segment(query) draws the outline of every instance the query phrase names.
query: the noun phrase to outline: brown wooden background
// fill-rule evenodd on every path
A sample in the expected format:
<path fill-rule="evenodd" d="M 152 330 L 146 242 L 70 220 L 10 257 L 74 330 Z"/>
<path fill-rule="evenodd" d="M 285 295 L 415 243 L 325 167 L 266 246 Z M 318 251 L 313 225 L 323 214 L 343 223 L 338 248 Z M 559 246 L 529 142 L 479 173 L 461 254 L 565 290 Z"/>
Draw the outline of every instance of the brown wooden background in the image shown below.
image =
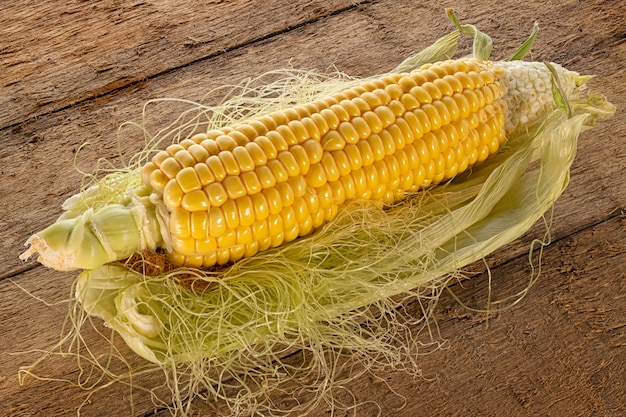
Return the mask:
<path fill-rule="evenodd" d="M 613 119 L 582 135 L 569 189 L 555 206 L 551 245 L 544 252 L 542 277 L 521 302 L 509 311 L 487 317 L 463 308 L 446 293 L 435 313 L 445 348 L 420 359 L 425 380 L 390 371 L 375 378 L 361 376 L 350 387 L 360 405 L 357 416 L 463 416 L 536 415 L 565 416 L 626 416 L 626 180 L 626 112 L 626 2 L 611 0 L 574 1 L 502 0 L 497 2 L 409 1 L 303 0 L 210 1 L 136 0 L 73 1 L 45 0 L 34 2 L 3 0 L 0 13 L 0 243 L 0 415 L 21 416 L 74 415 L 88 393 L 68 384 L 27 379 L 25 386 L 18 386 L 17 370 L 38 358 L 38 353 L 14 353 L 48 348 L 58 340 L 74 273 L 60 273 L 17 260 L 27 236 L 49 224 L 61 213 L 60 204 L 80 188 L 81 175 L 73 166 L 80 145 L 89 142 L 75 161 L 77 168 L 92 172 L 99 157 L 117 158 L 116 128 L 126 120 L 139 120 L 143 102 L 151 98 L 174 97 L 196 100 L 211 88 L 285 66 L 324 70 L 334 67 L 354 75 L 369 75 L 389 70 L 410 53 L 419 50 L 452 29 L 443 9 L 453 5 L 462 21 L 475 24 L 494 38 L 494 59 L 503 58 L 526 38 L 535 20 L 541 31 L 531 59 L 556 61 L 578 71 L 597 75 L 590 86 L 604 93 L 619 108 Z M 528 243 L 544 234 L 540 226 L 488 258 L 495 297 L 524 288 L 529 277 Z M 131 412 L 129 390 L 120 383 L 95 394 L 82 410 L 84 416 L 168 415 L 138 391 L 132 394 L 135 407 Z M 484 308 L 488 275 L 484 273 L 452 289 L 465 304 Z M 71 360 L 50 360 L 41 367 L 47 375 L 75 380 L 77 371 Z M 144 144 L 138 134 L 130 134 L 120 146 L 124 155 L 131 155 Z M 153 114 L 155 120 L 169 121 L 178 109 L 160 105 Z M 310 416 L 331 416 L 330 407 L 322 406 Z M 212 415 L 199 405 L 198 415 Z"/>

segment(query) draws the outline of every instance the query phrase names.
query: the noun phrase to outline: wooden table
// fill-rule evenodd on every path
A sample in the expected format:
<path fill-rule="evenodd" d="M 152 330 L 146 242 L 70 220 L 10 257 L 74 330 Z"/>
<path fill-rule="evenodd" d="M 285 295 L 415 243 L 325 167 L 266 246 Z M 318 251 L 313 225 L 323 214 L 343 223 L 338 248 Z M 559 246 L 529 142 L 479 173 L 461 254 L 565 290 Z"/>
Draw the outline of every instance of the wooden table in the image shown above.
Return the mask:
<path fill-rule="evenodd" d="M 173 97 L 197 100 L 217 85 L 234 83 L 268 70 L 287 66 L 324 70 L 334 67 L 358 77 L 383 72 L 452 29 L 443 8 L 455 5 L 458 16 L 494 37 L 494 59 L 503 58 L 526 38 L 536 20 L 541 28 L 531 59 L 559 62 L 574 70 L 597 75 L 590 87 L 607 95 L 618 109 L 614 117 L 582 135 L 568 190 L 555 205 L 550 245 L 543 251 L 542 274 L 527 296 L 510 310 L 488 316 L 465 309 L 447 293 L 443 295 L 435 314 L 444 348 L 420 358 L 424 378 L 412 378 L 400 371 L 361 377 L 350 383 L 359 416 L 495 416 L 499 415 L 604 416 L 626 415 L 626 189 L 624 181 L 626 124 L 626 2 L 612 0 L 566 1 L 559 2 L 503 0 L 486 7 L 479 1 L 287 1 L 124 1 L 74 2 L 47 0 L 36 2 L 5 0 L 0 11 L 0 216 L 0 265 L 0 415 L 17 416 L 74 415 L 81 404 L 83 416 L 168 415 L 154 407 L 143 393 L 116 383 L 94 394 L 85 405 L 88 393 L 67 383 L 27 378 L 23 386 L 18 385 L 17 369 L 32 362 L 59 338 L 75 273 L 60 273 L 17 260 L 27 236 L 51 223 L 61 213 L 60 204 L 79 189 L 83 172 L 93 172 L 100 157 L 119 162 L 118 153 L 128 157 L 143 147 L 143 140 L 136 132 L 118 144 L 115 131 L 123 121 L 140 119 L 143 103 L 152 98 Z M 533 239 L 544 238 L 545 228 L 539 224 L 525 236 L 489 257 L 493 295 L 510 294 L 526 286 L 529 278 L 528 245 Z M 480 308 L 486 305 L 488 278 L 484 265 L 473 266 L 484 273 L 451 288 L 463 303 Z M 51 358 L 41 365 L 42 374 L 61 379 L 77 380 L 74 358 Z M 152 114 L 155 121 L 170 121 L 177 106 L 158 106 Z M 330 407 L 322 404 L 311 416 L 331 415 Z M 470 41 L 462 42 L 466 54 Z"/>

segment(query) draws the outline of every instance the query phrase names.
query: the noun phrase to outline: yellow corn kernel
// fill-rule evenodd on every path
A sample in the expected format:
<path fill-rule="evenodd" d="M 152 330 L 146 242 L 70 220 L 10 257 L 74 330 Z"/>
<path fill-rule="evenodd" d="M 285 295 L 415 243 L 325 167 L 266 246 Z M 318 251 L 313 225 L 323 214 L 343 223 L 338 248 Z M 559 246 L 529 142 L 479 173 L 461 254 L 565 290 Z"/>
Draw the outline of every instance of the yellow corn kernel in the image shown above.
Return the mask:
<path fill-rule="evenodd" d="M 399 99 L 395 99 L 390 102 L 388 106 L 382 107 L 380 108 L 388 108 L 392 113 L 395 117 L 402 117 L 402 116 L 406 111 L 406 109 L 402 103 Z"/>
<path fill-rule="evenodd" d="M 295 216 L 296 222 L 300 225 L 308 222 L 309 217 L 310 218 L 308 206 L 307 206 L 306 202 L 303 198 L 299 197 L 294 200 L 294 204 L 292 206 L 293 211 Z"/>
<path fill-rule="evenodd" d="M 241 146 L 246 144 L 249 140 L 247 136 L 243 133 L 238 130 L 234 130 L 230 132 L 227 135 L 234 139 L 235 143 L 236 142 L 237 146 Z"/>
<path fill-rule="evenodd" d="M 349 115 L 350 119 L 361 115 L 361 112 L 358 107 L 353 101 L 349 100 L 342 100 L 339 104 L 345 112 Z"/>
<path fill-rule="evenodd" d="M 374 124 L 380 121 L 381 125 L 381 130 L 390 126 L 395 122 L 396 118 L 394 112 L 390 107 L 386 106 L 380 106 L 373 110 L 374 115 L 368 115 L 367 112 L 364 116 L 371 128 L 373 133 L 377 133 L 378 128 Z"/>
<path fill-rule="evenodd" d="M 320 187 L 328 181 L 324 167 L 322 164 L 314 164 L 310 169 L 306 176 L 306 180 L 309 185 L 314 188 Z"/>
<path fill-rule="evenodd" d="M 237 212 L 239 216 L 239 222 L 240 226 L 248 226 L 254 223 L 255 219 L 254 214 L 254 207 L 251 199 L 249 196 L 245 196 L 235 200 L 237 207 Z"/>
<path fill-rule="evenodd" d="M 261 191 L 263 187 L 255 171 L 250 172 L 246 172 L 241 174 L 241 179 L 246 191 L 246 194 L 251 195 L 255 194 Z"/>
<path fill-rule="evenodd" d="M 371 108 L 367 101 L 360 96 L 355 96 L 357 97 L 351 98 L 351 100 L 358 108 L 361 114 L 367 111 L 371 111 Z"/>
<path fill-rule="evenodd" d="M 181 201 L 181 206 L 187 210 L 192 211 L 206 211 L 210 206 L 209 200 L 207 196 L 203 190 L 195 190 L 188 193 L 184 194 Z"/>
<path fill-rule="evenodd" d="M 268 189 L 274 187 L 276 184 L 276 180 L 270 168 L 266 165 L 255 168 L 255 172 L 261 184 L 262 189 Z"/>
<path fill-rule="evenodd" d="M 186 167 L 177 173 L 176 180 L 181 189 L 183 193 L 188 193 L 192 191 L 201 189 L 202 187 L 201 182 L 198 176 L 196 169 L 192 167 Z"/>
<path fill-rule="evenodd" d="M 190 213 L 186 210 L 180 208 L 173 209 L 170 216 L 169 229 L 171 234 L 180 238 L 188 238 L 191 236 Z"/>
<path fill-rule="evenodd" d="M 268 160 L 275 158 L 278 152 L 275 142 L 266 136 L 260 136 L 256 138 L 255 137 L 254 142 L 264 151 L 265 155 Z M 267 132 L 270 133 L 277 133 L 275 132 Z"/>
<path fill-rule="evenodd" d="M 287 183 L 290 187 L 293 192 L 294 197 L 301 197 L 306 193 L 308 185 L 305 179 L 305 177 L 301 176 L 297 176 L 289 179 Z"/>
<path fill-rule="evenodd" d="M 237 206 L 234 200 L 230 199 L 221 206 L 224 217 L 226 224 L 227 230 L 232 230 L 239 226 L 239 216 Z"/>
<path fill-rule="evenodd" d="M 442 118 L 437 109 L 433 104 L 426 104 L 421 107 L 427 118 L 430 122 L 430 130 L 434 130 L 438 129 L 442 126 L 443 122 Z"/>
<path fill-rule="evenodd" d="M 419 153 L 418 155 L 417 148 L 418 144 L 417 143 L 406 146 L 403 150 L 406 155 L 408 162 L 410 170 L 416 169 L 421 165 L 420 158 Z"/>
<path fill-rule="evenodd" d="M 271 214 L 268 218 L 268 227 L 267 229 L 270 236 L 275 237 L 283 233 L 283 225 L 282 218 L 279 213 L 275 213 Z"/>
<path fill-rule="evenodd" d="M 227 231 L 217 238 L 216 237 L 216 242 L 217 248 L 228 248 L 233 246 L 237 244 L 236 237 L 236 231 L 239 225 L 232 228 L 228 228 Z"/>
<path fill-rule="evenodd" d="M 387 187 L 392 190 L 396 190 L 399 177 L 400 177 L 401 171 L 400 163 L 399 162 L 395 155 L 387 155 L 381 162 L 385 164 L 388 171 L 389 179 L 387 182 L 391 186 Z"/>
<path fill-rule="evenodd" d="M 209 200 L 211 206 L 219 207 L 223 204 L 228 200 L 228 196 L 226 191 L 221 183 L 215 182 L 205 187 L 204 190 Z M 166 205 L 170 206 L 166 202 Z"/>
<path fill-rule="evenodd" d="M 264 134 L 267 130 L 264 128 L 259 132 L 253 125 L 248 122 L 244 122 L 236 126 L 235 130 L 243 135 L 246 139 L 244 143 L 251 141 L 258 136 Z"/>
<path fill-rule="evenodd" d="M 328 151 L 339 150 L 343 149 L 346 145 L 346 141 L 342 135 L 336 130 L 332 130 L 325 134 L 321 141 L 322 146 L 324 151 Z"/>
<path fill-rule="evenodd" d="M 450 96 L 444 96 L 441 101 L 441 103 L 446 106 L 445 107 L 447 112 L 450 116 L 450 120 L 455 121 L 453 120 L 458 120 L 460 117 L 461 112 L 455 100 Z"/>
<path fill-rule="evenodd" d="M 160 170 L 155 167 L 154 171 L 150 173 L 147 182 L 144 178 L 143 175 L 145 175 L 146 171 L 149 172 L 150 171 L 144 170 L 142 171 L 142 179 L 145 183 L 149 183 L 156 192 L 162 194 L 169 180 L 165 174 Z"/>
<path fill-rule="evenodd" d="M 328 130 L 336 129 L 341 121 L 336 112 L 332 110 L 332 106 L 330 109 L 325 109 L 321 110 L 319 114 L 324 120 L 328 126 Z M 348 119 L 346 120 L 349 120 L 349 116 Z"/>
<path fill-rule="evenodd" d="M 270 141 L 276 153 L 290 149 L 289 148 L 289 144 L 283 134 L 277 130 L 272 130 L 267 133 L 266 137 L 270 140 Z M 291 132 L 286 126 L 282 126 L 286 131 Z M 259 143 L 261 146 L 263 145 Z"/>
<path fill-rule="evenodd" d="M 321 131 L 311 117 L 306 117 L 302 119 L 301 118 L 300 122 L 304 129 L 306 133 L 299 143 L 301 143 L 309 139 L 313 139 L 314 140 L 319 141 L 321 134 L 325 133 L 327 130 Z"/>
<path fill-rule="evenodd" d="M 414 133 L 408 123 L 404 118 L 400 117 L 396 119 L 396 121 L 394 125 L 388 127 L 388 130 L 395 126 L 399 129 L 402 134 L 402 138 L 396 137 L 395 140 L 398 141 L 404 141 L 405 144 L 409 144 L 413 143 L 415 139 L 421 137 L 417 134 L 421 132 Z M 415 115 L 411 112 L 407 112 L 406 115 Z"/>
<path fill-rule="evenodd" d="M 361 168 L 363 164 L 362 153 L 358 146 L 353 144 L 351 144 L 346 146 L 343 152 L 345 152 L 347 158 L 350 164 L 351 170 L 353 171 L 357 170 Z"/>
<path fill-rule="evenodd" d="M 396 149 L 396 147 L 394 139 L 391 134 L 388 130 L 383 130 L 378 136 L 380 137 L 383 147 L 385 154 L 386 155 L 390 155 L 394 153 Z"/>
<path fill-rule="evenodd" d="M 260 247 L 264 247 L 266 249 L 270 247 L 271 241 L 270 239 L 267 239 L 269 236 L 268 224 L 266 220 L 257 220 L 251 227 L 252 236 L 254 241 L 252 242 L 257 241 Z"/>
<path fill-rule="evenodd" d="M 335 115 L 338 121 L 337 126 L 342 122 L 350 120 L 352 116 L 350 114 L 347 110 L 341 103 L 331 105 L 330 109 Z M 358 107 L 357 110 L 358 112 Z"/>
<path fill-rule="evenodd" d="M 169 157 L 162 162 L 159 168 L 169 179 L 174 178 L 178 172 L 182 169 L 181 165 L 177 162 L 175 158 Z"/>
<path fill-rule="evenodd" d="M 377 189 L 380 184 L 377 170 L 374 165 L 364 166 L 363 169 L 365 175 L 368 189 L 373 191 Z"/>
<path fill-rule="evenodd" d="M 433 121 L 431 121 L 428 115 L 423 108 L 422 109 L 418 109 L 412 112 L 407 112 L 404 117 L 410 125 L 414 133 L 418 138 L 425 133 L 433 130 Z M 411 116 L 413 115 L 416 117 L 415 119 Z"/>
<path fill-rule="evenodd" d="M 385 89 L 381 88 L 378 88 L 372 92 L 371 94 L 375 95 L 378 99 L 379 100 L 377 105 L 372 107 L 373 110 L 379 106 L 387 106 L 388 104 L 392 99 Z M 372 99 L 368 100 L 368 101 L 371 105 L 374 101 L 373 97 Z M 368 99 L 367 95 L 363 95 L 366 100 Z"/>
<path fill-rule="evenodd" d="M 215 140 L 213 139 L 209 139 L 207 138 L 200 143 L 200 145 L 206 149 L 210 156 L 211 155 L 215 155 L 221 151 L 218 146 Z"/>
<path fill-rule="evenodd" d="M 251 171 L 255 168 L 255 164 L 250 154 L 244 146 L 238 146 L 231 151 L 232 155 L 236 163 L 239 172 L 244 172 Z M 235 173 L 230 175 L 236 175 Z"/>
<path fill-rule="evenodd" d="M 186 257 L 195 255 L 195 240 L 190 237 L 184 238 L 179 237 L 175 235 L 171 235 L 171 241 L 174 251 L 186 256 Z"/>
<path fill-rule="evenodd" d="M 291 131 L 294 137 L 293 142 L 289 141 L 288 142 L 291 146 L 299 143 L 310 138 L 309 134 L 306 128 L 303 123 L 299 120 L 292 120 L 287 125 Z"/>
<path fill-rule="evenodd" d="M 407 111 L 411 111 L 420 107 L 420 102 L 419 97 L 415 95 L 412 90 L 412 92 L 411 93 L 407 93 L 403 95 L 400 99 L 402 105 Z M 424 89 L 424 95 L 427 95 L 426 91 Z M 417 88 L 422 88 L 420 87 L 414 87 Z"/>
<path fill-rule="evenodd" d="M 279 192 L 283 207 L 287 207 L 292 205 L 295 197 L 293 190 L 287 182 L 279 183 L 276 187 Z"/>
<path fill-rule="evenodd" d="M 405 149 L 397 149 L 395 153 L 393 154 L 394 158 L 397 162 L 398 166 L 398 176 L 401 176 L 409 172 L 410 168 L 410 162 L 409 158 Z"/>
<path fill-rule="evenodd" d="M 431 101 L 431 103 L 439 100 L 443 97 L 443 93 L 442 92 L 437 86 L 434 82 L 427 82 L 423 84 L 422 84 L 421 88 L 424 89 L 428 97 Z"/>
<path fill-rule="evenodd" d="M 340 182 L 344 190 L 345 198 L 346 200 L 354 198 L 356 195 L 356 184 L 355 186 L 354 180 L 351 175 L 347 175 L 340 177 Z"/>
<path fill-rule="evenodd" d="M 219 136 L 214 140 L 221 151 L 230 151 L 235 148 L 238 144 L 236 140 L 231 136 L 226 134 L 224 134 Z"/>
<path fill-rule="evenodd" d="M 365 139 L 369 137 L 373 133 L 372 129 L 367 121 L 363 117 L 359 116 L 352 119 L 349 124 L 351 124 L 357 132 L 359 139 Z M 382 126 L 378 126 L 381 128 L 377 130 L 382 129 Z M 373 114 L 370 110 L 368 112 Z"/>
<path fill-rule="evenodd" d="M 200 253 L 207 254 L 213 252 L 217 247 L 217 243 L 215 238 L 207 237 L 201 238 L 196 239 L 196 253 Z M 203 255 L 206 256 L 208 255 Z"/>
<path fill-rule="evenodd" d="M 186 149 L 180 144 L 176 143 L 166 147 L 165 151 L 169 156 L 173 156 L 180 150 Z"/>
<path fill-rule="evenodd" d="M 450 124 L 443 126 L 440 132 L 440 137 L 446 138 L 448 143 L 448 147 L 453 148 L 457 147 L 459 140 L 459 134 L 454 124 Z"/>
<path fill-rule="evenodd" d="M 302 145 L 307 153 L 308 158 L 310 164 L 314 164 L 319 162 L 322 158 L 324 150 L 321 143 L 319 141 L 311 140 L 307 140 Z"/>
<path fill-rule="evenodd" d="M 207 159 L 206 163 L 216 180 L 216 181 L 220 181 L 226 177 L 227 173 L 223 163 L 221 159 L 216 155 L 212 155 Z"/>
<path fill-rule="evenodd" d="M 374 161 L 378 161 L 384 158 L 385 154 L 385 147 L 381 138 L 379 135 L 373 135 L 367 139 L 367 141 L 371 148 L 373 153 Z"/>
<path fill-rule="evenodd" d="M 258 193 L 251 196 L 252 203 L 255 216 L 256 220 L 264 220 L 269 216 L 270 212 L 269 205 L 268 201 L 262 193 Z"/>
<path fill-rule="evenodd" d="M 475 89 L 479 89 L 482 88 L 485 83 L 483 79 L 478 72 L 474 71 L 470 71 L 467 75 L 469 76 L 473 83 Z"/>
<path fill-rule="evenodd" d="M 163 200 L 167 207 L 173 209 L 179 207 L 182 201 L 183 196 L 183 192 L 178 184 L 175 179 L 171 179 L 167 184 L 164 189 L 163 194 Z"/>
<path fill-rule="evenodd" d="M 268 161 L 268 166 L 272 174 L 275 179 L 276 183 L 281 183 L 287 181 L 289 175 L 284 166 L 277 158 L 272 160 Z"/>
<path fill-rule="evenodd" d="M 386 134 L 389 134 L 393 143 L 394 149 L 401 149 L 405 147 L 406 143 L 405 137 L 403 132 L 397 124 L 393 124 L 385 129 Z"/>
<path fill-rule="evenodd" d="M 223 212 L 221 208 L 211 207 L 208 213 L 208 232 L 210 237 L 216 238 L 222 235 L 226 230 L 226 220 Z"/>
<path fill-rule="evenodd" d="M 356 127 L 352 123 L 348 122 L 341 122 L 338 127 L 338 131 L 346 143 L 357 143 L 360 138 L 359 132 L 358 134 Z"/>
<path fill-rule="evenodd" d="M 274 161 L 280 161 L 282 164 L 286 172 L 288 177 L 292 177 L 296 176 L 300 174 L 300 168 L 298 163 L 295 158 L 294 153 L 290 151 L 284 151 L 279 153 L 277 159 Z"/>
<path fill-rule="evenodd" d="M 377 171 L 377 175 L 379 184 L 385 184 L 389 182 L 389 170 L 387 165 L 384 160 L 380 160 L 375 162 L 373 166 L 376 171 Z"/>
<path fill-rule="evenodd" d="M 187 150 L 193 158 L 195 161 L 197 163 L 205 161 L 208 157 L 209 153 L 207 149 L 201 145 L 194 143 L 192 144 L 187 149 Z"/>
<path fill-rule="evenodd" d="M 331 129 L 326 119 L 319 113 L 315 113 L 311 115 L 310 119 L 314 124 L 317 130 L 317 136 L 312 138 L 319 142 L 319 137 L 327 132 Z M 306 127 L 308 131 L 311 127 Z"/>
<path fill-rule="evenodd" d="M 400 98 L 404 93 L 402 89 L 397 83 L 393 82 L 391 83 L 390 83 L 384 87 L 385 91 L 389 96 L 392 100 L 396 100 Z"/>
<path fill-rule="evenodd" d="M 331 154 L 339 171 L 340 177 L 348 175 L 352 170 L 349 158 L 344 151 L 333 151 Z"/>
<path fill-rule="evenodd" d="M 334 159 L 330 153 L 325 153 L 320 164 L 323 165 L 326 176 L 327 181 L 332 182 L 338 180 L 340 176 L 340 172 Z"/>
<path fill-rule="evenodd" d="M 247 195 L 246 189 L 240 176 L 234 175 L 228 175 L 222 182 L 223 188 L 224 188 L 229 199 L 236 199 L 243 196 Z"/>
<path fill-rule="evenodd" d="M 385 76 L 327 98 L 272 113 L 228 127 L 211 130 L 167 147 L 142 168 L 141 178 L 163 201 L 170 213 L 169 226 L 173 248 L 171 260 L 179 264 L 208 267 L 231 262 L 292 240 L 313 230 L 334 217 L 345 201 L 355 198 L 379 199 L 384 203 L 391 203 L 405 194 L 450 178 L 495 153 L 505 143 L 503 88 L 489 64 L 473 60 L 459 60 L 427 65 L 411 73 Z"/>
<path fill-rule="evenodd" d="M 236 231 L 236 236 L 237 246 L 242 245 L 248 245 L 254 242 L 253 232 L 251 226 L 239 226 Z"/>
<path fill-rule="evenodd" d="M 287 151 L 289 146 L 299 143 L 299 139 L 295 133 L 289 125 L 279 125 L 275 131 L 285 142 L 281 142 L 281 147 L 276 148 L 283 151 Z M 268 132 L 268 135 L 272 132 Z"/>

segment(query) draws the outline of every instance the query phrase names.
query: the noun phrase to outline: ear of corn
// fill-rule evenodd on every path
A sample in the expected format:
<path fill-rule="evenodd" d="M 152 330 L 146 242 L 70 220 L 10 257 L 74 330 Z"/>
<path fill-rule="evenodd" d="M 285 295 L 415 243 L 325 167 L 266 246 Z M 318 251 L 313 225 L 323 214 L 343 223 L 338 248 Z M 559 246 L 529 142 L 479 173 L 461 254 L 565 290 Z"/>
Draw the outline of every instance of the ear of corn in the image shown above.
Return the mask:
<path fill-rule="evenodd" d="M 322 99 L 201 134 L 171 145 L 156 154 L 141 170 L 141 181 L 152 195 L 151 199 L 103 212 L 87 213 L 41 232 L 27 241 L 32 246 L 21 257 L 38 252 L 42 263 L 60 269 L 93 268 L 146 248 L 165 247 L 173 264 L 203 268 L 231 263 L 308 234 L 335 217 L 345 203 L 357 199 L 393 203 L 409 193 L 450 179 L 497 152 L 510 134 L 526 129 L 554 107 L 550 88 L 550 74 L 543 64 L 512 62 L 495 63 L 471 58 L 427 64 L 412 72 L 387 75 Z M 112 211 L 128 225 L 125 231 L 103 227 L 100 217 L 111 216 Z M 574 76 L 559 67 L 570 91 L 575 87 Z"/>
<path fill-rule="evenodd" d="M 389 204 L 403 197 L 405 193 L 447 180 L 495 152 L 505 140 L 503 104 L 499 100 L 504 87 L 497 82 L 491 68 L 476 60 L 460 60 L 428 65 L 413 73 L 388 76 L 288 111 L 280 111 L 224 129 L 197 135 L 158 153 L 141 171 L 142 180 L 161 197 L 169 212 L 169 232 L 173 250 L 171 257 L 176 264 L 199 267 L 208 267 L 232 262 L 307 234 L 333 218 L 345 202 L 354 199 L 370 199 Z"/>

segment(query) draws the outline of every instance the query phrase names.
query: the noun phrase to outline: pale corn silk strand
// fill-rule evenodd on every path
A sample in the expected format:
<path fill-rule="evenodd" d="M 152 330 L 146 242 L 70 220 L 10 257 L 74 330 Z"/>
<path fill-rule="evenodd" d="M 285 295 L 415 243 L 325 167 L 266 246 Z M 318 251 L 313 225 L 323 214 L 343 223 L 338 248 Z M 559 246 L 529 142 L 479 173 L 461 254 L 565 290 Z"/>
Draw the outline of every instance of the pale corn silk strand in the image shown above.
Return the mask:
<path fill-rule="evenodd" d="M 410 196 L 390 208 L 370 202 L 354 202 L 315 234 L 243 260 L 226 269 L 212 272 L 181 268 L 156 276 L 145 276 L 117 262 L 80 273 L 73 288 L 75 295 L 59 348 L 77 358 L 82 370 L 80 385 L 92 390 L 116 382 L 127 383 L 132 389 L 150 391 L 156 404 L 178 415 L 189 415 L 196 397 L 221 404 L 223 414 L 237 415 L 303 415 L 325 401 L 333 410 L 352 409 L 357 405 L 340 387 L 363 373 L 389 367 L 420 376 L 419 356 L 437 348 L 441 342 L 431 312 L 448 283 L 465 277 L 461 269 L 521 235 L 547 212 L 566 186 L 579 134 L 598 117 L 609 117 L 614 109 L 600 96 L 570 97 L 568 113 L 560 108 L 549 113 L 542 122 L 510 137 L 504 149 L 481 165 L 445 184 Z M 127 203 L 127 188 L 140 186 L 139 168 L 159 149 L 200 132 L 326 96 L 361 82 L 339 74 L 329 77 L 303 71 L 288 70 L 273 72 L 239 86 L 220 88 L 209 95 L 229 97 L 218 106 L 191 105 L 174 124 L 152 134 L 143 123 L 136 125 L 145 135 L 147 149 L 130 159 L 126 169 L 113 169 L 106 177 L 88 176 L 95 188 L 89 188 L 64 206 L 69 217 L 116 202 Z M 452 58 L 456 51 L 459 33 L 455 31 L 401 64 L 396 70 L 407 71 L 426 63 Z M 490 38 L 466 24 L 460 30 L 475 37 L 474 55 L 486 60 L 491 50 Z M 83 338 L 86 326 L 93 326 L 111 345 L 104 354 L 89 346 Z M 137 382 L 147 374 L 163 371 L 166 386 L 145 386 Z M 114 342 L 119 334 L 130 348 L 149 362 L 139 364 Z M 525 294 L 524 290 L 500 302 L 509 307 Z M 112 333 L 101 332 L 93 317 L 104 319 Z M 405 312 L 411 302 L 422 312 L 415 317 Z M 181 280 L 204 283 L 196 286 L 180 285 Z M 32 374 L 32 368 L 24 368 L 22 376 Z M 487 310 L 505 307 L 492 303 Z"/>

